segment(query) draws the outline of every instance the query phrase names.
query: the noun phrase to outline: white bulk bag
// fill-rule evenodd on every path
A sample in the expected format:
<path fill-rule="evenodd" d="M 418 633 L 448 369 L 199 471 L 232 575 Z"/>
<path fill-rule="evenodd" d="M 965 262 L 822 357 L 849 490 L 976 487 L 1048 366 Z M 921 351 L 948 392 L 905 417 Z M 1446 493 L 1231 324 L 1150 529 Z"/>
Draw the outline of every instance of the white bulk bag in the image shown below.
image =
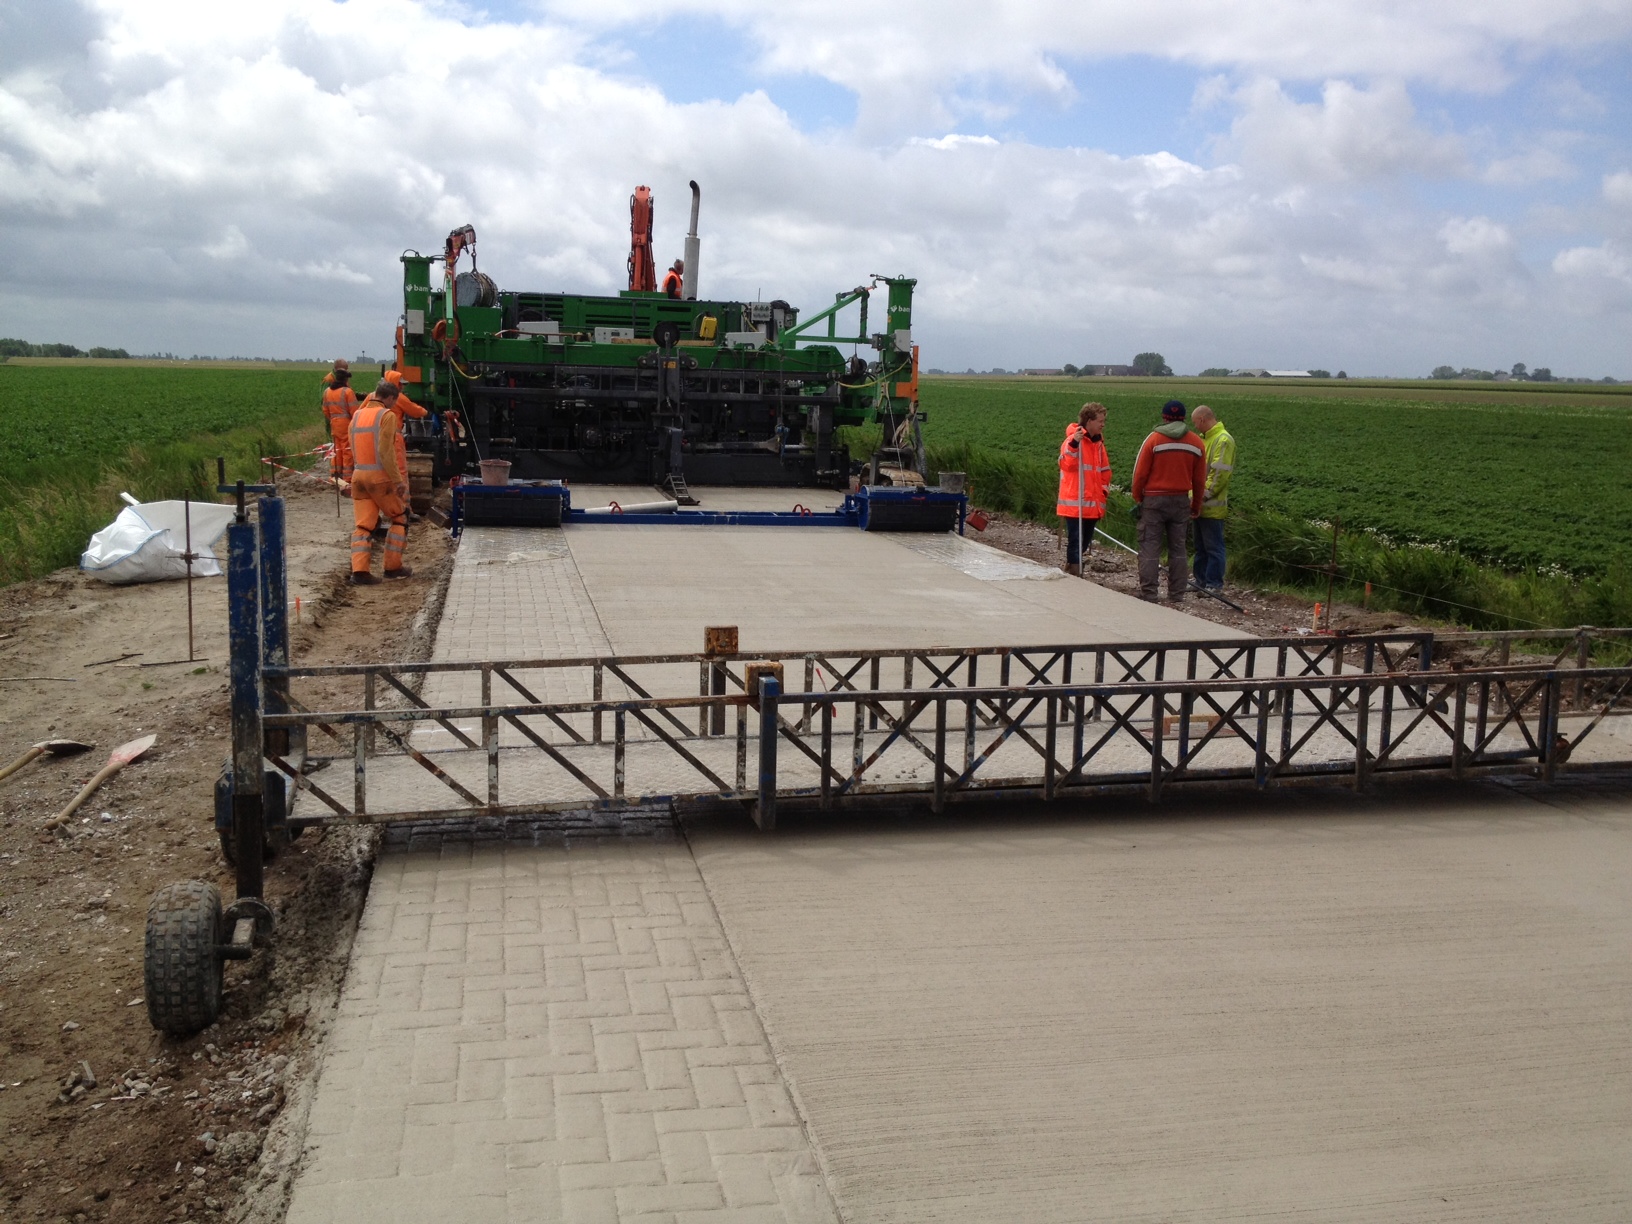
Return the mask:
<path fill-rule="evenodd" d="M 80 568 L 109 583 L 122 584 L 186 578 L 188 566 L 185 560 L 187 525 L 190 520 L 192 551 L 196 556 L 191 569 L 194 577 L 216 576 L 223 572 L 211 549 L 234 517 L 235 507 L 216 503 L 171 501 L 138 504 L 128 493 L 122 495 L 129 504 L 110 525 L 93 535 L 80 560 Z"/>

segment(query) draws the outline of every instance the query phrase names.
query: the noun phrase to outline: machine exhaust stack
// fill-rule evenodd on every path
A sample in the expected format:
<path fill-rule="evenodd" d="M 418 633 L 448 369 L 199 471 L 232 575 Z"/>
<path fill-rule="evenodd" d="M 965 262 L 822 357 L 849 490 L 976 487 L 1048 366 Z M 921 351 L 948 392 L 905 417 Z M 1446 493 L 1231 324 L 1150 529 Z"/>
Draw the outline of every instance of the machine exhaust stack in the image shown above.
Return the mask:
<path fill-rule="evenodd" d="M 690 183 L 692 198 L 689 230 L 685 240 L 683 258 L 685 264 L 682 286 L 682 297 L 687 300 L 696 300 L 698 296 L 698 266 L 700 243 L 698 232 L 698 223 L 700 203 L 700 187 L 693 179 Z"/>

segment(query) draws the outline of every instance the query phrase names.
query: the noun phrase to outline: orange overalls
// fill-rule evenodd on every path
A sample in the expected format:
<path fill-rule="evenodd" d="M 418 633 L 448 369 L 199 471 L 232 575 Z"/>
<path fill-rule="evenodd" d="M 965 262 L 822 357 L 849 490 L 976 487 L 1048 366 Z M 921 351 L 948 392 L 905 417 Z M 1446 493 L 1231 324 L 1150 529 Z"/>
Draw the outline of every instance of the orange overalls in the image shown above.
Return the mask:
<path fill-rule="evenodd" d="M 359 407 L 350 420 L 350 439 L 352 458 L 352 493 L 354 508 L 351 566 L 353 573 L 367 573 L 370 566 L 370 536 L 383 514 L 390 522 L 384 553 L 384 568 L 388 574 L 402 567 L 406 538 L 406 468 L 397 461 L 398 432 L 396 415 L 371 397 Z"/>
<path fill-rule="evenodd" d="M 663 279 L 661 287 L 664 294 L 670 298 L 675 299 L 681 298 L 683 290 L 683 279 L 680 273 L 670 268 Z"/>
<path fill-rule="evenodd" d="M 358 405 L 356 394 L 348 385 L 335 386 L 331 385 L 324 390 L 322 398 L 322 408 L 334 446 L 331 470 L 333 475 L 349 480 L 352 465 L 349 441 L 349 422 Z"/>

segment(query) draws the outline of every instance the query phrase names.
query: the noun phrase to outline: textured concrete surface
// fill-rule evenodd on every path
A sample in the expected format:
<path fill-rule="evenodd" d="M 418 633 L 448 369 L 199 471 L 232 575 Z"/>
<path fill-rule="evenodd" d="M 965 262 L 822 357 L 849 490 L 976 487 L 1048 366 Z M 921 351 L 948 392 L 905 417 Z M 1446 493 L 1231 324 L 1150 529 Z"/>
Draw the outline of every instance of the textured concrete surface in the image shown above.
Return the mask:
<path fill-rule="evenodd" d="M 693 850 L 846 1220 L 1627 1220 L 1632 1210 L 1632 804 L 1510 797 L 1492 787 L 1475 798 L 1444 791 L 1377 805 L 1281 796 L 1147 816 L 1131 806 L 1061 814 L 1057 820 L 995 815 L 961 821 L 792 825 L 770 841 L 726 826 L 689 829 Z"/>
<path fill-rule="evenodd" d="M 1489 790 L 1476 804 L 1329 808 L 1277 795 L 1211 812 L 1079 807 L 1053 822 L 1009 812 L 899 825 L 822 823 L 764 839 L 741 826 L 700 826 L 686 839 L 561 836 L 551 845 L 457 844 L 381 859 L 325 1066 L 290 1221 L 750 1221 L 1628 1218 L 1632 1184 L 1632 913 L 1625 804 L 1560 806 Z M 471 531 L 462 546 L 435 652 L 439 659 L 694 651 L 707 624 L 740 624 L 745 649 L 1218 638 L 1219 627 L 991 557 L 983 547 L 847 533 L 611 527 L 556 532 Z M 586 697 L 584 676 L 530 674 L 549 699 Z M 472 680 L 433 676 L 424 694 L 436 704 L 473 698 Z M 767 504 L 741 490 L 718 502 Z"/>
<path fill-rule="evenodd" d="M 287 1217 L 294 1224 L 379 1222 L 441 1224 L 459 1221 L 828 1221 L 834 1218 L 825 1188 L 688 850 L 672 843 L 592 841 L 568 849 L 447 846 L 438 854 L 388 854 L 376 872 L 311 1117 L 308 1155 Z"/>
<path fill-rule="evenodd" d="M 1024 575 L 1057 573 L 1007 556 L 974 541 L 939 536 L 940 554 L 923 552 L 924 538 L 832 529 L 594 526 L 567 531 L 574 562 L 594 602 L 601 625 L 616 650 L 625 653 L 700 651 L 705 625 L 738 624 L 743 650 L 864 648 L 871 646 L 1022 644 L 1241 636 L 1163 606 L 1144 603 L 1080 579 L 1050 581 Z M 957 554 L 1002 558 L 1013 578 L 988 582 L 965 571 Z"/>

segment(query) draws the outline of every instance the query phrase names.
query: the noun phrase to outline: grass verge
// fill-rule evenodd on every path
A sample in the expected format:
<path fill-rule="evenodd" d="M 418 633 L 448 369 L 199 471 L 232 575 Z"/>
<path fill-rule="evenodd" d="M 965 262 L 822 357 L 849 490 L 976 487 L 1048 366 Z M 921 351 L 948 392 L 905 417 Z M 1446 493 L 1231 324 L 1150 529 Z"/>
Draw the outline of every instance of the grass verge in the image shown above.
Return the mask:
<path fill-rule="evenodd" d="M 1450 547 L 1388 543 L 1368 533 L 1339 533 L 1335 597 L 1347 602 L 1489 630 L 1632 624 L 1632 568 L 1617 560 L 1601 575 L 1582 576 L 1536 569 L 1509 571 L 1471 559 Z M 1230 579 L 1325 598 L 1332 547 L 1332 527 L 1233 500 L 1227 536 Z M 1059 472 L 1053 462 L 1014 456 L 965 443 L 928 447 L 928 469 L 966 472 L 975 504 L 1053 527 Z M 1103 528 L 1133 546 L 1136 530 L 1127 493 L 1113 493 Z M 847 430 L 852 455 L 867 455 L 877 444 L 877 430 Z"/>

